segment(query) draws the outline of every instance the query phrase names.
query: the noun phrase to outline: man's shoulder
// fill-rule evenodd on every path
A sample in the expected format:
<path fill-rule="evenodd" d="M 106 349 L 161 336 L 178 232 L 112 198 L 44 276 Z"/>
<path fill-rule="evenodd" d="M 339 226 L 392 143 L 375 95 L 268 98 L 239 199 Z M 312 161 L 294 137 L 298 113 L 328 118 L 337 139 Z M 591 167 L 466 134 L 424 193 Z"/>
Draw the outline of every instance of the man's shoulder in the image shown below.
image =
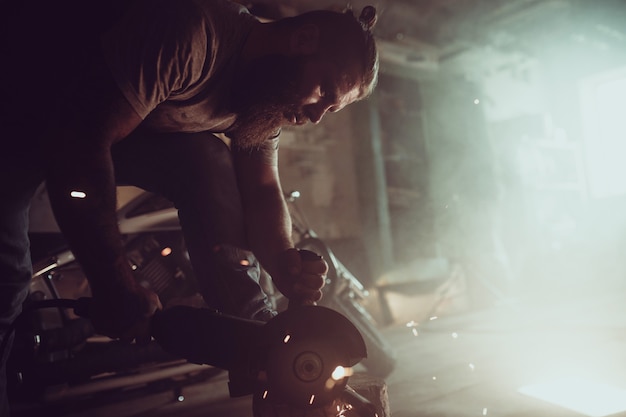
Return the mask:
<path fill-rule="evenodd" d="M 153 15 L 157 16 L 168 16 L 175 21 L 183 19 L 202 21 L 210 21 L 213 25 L 226 24 L 232 24 L 234 20 L 252 17 L 247 8 L 240 4 L 229 0 L 138 0 L 134 4 L 141 15 L 148 18 Z"/>
<path fill-rule="evenodd" d="M 203 11 L 205 15 L 211 18 L 216 18 L 227 17 L 238 18 L 242 15 L 251 15 L 245 6 L 235 2 L 227 0 L 187 0 L 193 3 Z"/>

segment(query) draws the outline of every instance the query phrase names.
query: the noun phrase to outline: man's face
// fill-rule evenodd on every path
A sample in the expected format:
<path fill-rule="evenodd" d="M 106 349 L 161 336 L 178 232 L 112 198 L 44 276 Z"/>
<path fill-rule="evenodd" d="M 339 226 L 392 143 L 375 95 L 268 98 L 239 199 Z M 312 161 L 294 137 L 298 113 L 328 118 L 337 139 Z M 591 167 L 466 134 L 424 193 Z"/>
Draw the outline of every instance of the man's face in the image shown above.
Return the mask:
<path fill-rule="evenodd" d="M 332 62 L 313 57 L 290 57 L 275 55 L 260 58 L 246 66 L 233 90 L 233 110 L 239 114 L 237 120 L 229 133 L 240 147 L 250 148 L 275 135 L 281 127 L 291 125 L 302 125 L 308 122 L 318 123 L 326 112 L 336 112 L 359 98 L 358 77 L 356 70 L 348 71 L 341 70 Z"/>

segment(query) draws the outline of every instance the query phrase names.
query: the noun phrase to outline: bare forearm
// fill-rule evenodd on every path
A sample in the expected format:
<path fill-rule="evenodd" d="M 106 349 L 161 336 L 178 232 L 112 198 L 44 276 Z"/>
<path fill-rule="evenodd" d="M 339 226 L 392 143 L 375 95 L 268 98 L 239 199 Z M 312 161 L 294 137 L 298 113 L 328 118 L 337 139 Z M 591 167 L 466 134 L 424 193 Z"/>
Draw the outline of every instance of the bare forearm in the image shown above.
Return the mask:
<path fill-rule="evenodd" d="M 94 293 L 114 291 L 120 287 L 128 286 L 132 281 L 131 271 L 123 253 L 116 218 L 116 200 L 114 174 L 109 150 L 105 147 L 98 149 L 94 147 L 81 149 L 74 147 L 72 151 L 60 152 L 56 155 L 52 155 L 47 177 L 47 187 L 53 209 L 61 230 L 84 270 L 89 280 Z"/>
<path fill-rule="evenodd" d="M 246 224 L 249 242 L 253 251 L 280 291 L 291 300 L 299 304 L 313 303 L 319 300 L 328 266 L 321 258 L 313 262 L 303 261 L 301 253 L 293 247 L 291 221 L 290 215 L 281 188 L 277 165 L 264 164 L 254 160 L 245 160 L 247 164 L 238 164 L 239 181 L 246 218 Z"/>
<path fill-rule="evenodd" d="M 293 248 L 293 243 L 291 237 L 291 220 L 281 191 L 278 195 L 270 193 L 266 196 L 266 200 L 255 206 L 258 210 L 253 210 L 249 225 L 249 231 L 253 236 L 250 240 L 254 243 L 253 248 L 262 265 L 271 276 L 278 289 L 292 302 L 305 305 L 314 303 L 321 298 L 321 289 L 324 284 L 328 266 L 322 258 L 311 260 L 302 258 L 301 252 Z"/>
<path fill-rule="evenodd" d="M 277 256 L 287 249 L 293 247 L 291 236 L 291 219 L 280 188 L 271 188 L 258 193 L 254 201 L 246 211 L 246 220 L 249 240 L 252 250 L 258 258 L 265 269 L 273 276 L 278 275 L 277 264 Z"/>

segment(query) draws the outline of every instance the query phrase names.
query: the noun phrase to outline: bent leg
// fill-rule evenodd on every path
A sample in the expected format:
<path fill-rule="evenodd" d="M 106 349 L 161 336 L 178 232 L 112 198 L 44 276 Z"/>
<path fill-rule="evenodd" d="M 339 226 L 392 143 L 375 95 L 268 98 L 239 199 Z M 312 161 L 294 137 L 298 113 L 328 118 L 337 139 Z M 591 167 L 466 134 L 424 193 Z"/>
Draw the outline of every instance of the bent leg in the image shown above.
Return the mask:
<path fill-rule="evenodd" d="M 152 192 L 159 193 L 173 202 L 178 210 L 182 230 L 200 290 L 209 307 L 241 317 L 267 320 L 274 315 L 260 285 L 260 266 L 253 254 L 248 250 L 241 199 L 229 149 L 220 139 L 208 133 L 178 134 L 156 134 L 139 131 L 112 147 L 117 179 L 120 183 L 131 184 Z"/>

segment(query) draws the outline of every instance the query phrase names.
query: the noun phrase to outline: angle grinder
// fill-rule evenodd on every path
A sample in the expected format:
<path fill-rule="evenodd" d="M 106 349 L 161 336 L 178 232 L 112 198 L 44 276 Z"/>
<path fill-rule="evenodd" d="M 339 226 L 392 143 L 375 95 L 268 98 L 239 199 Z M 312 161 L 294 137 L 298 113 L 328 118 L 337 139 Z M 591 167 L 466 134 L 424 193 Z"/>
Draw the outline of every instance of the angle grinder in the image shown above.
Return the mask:
<path fill-rule="evenodd" d="M 344 316 L 329 308 L 314 305 L 293 307 L 282 312 L 266 323 L 258 321 L 243 319 L 212 310 L 185 306 L 176 306 L 157 312 L 151 320 L 151 335 L 165 351 L 194 363 L 211 365 L 231 372 L 231 396 L 254 394 L 269 404 L 285 404 L 301 410 L 325 407 L 346 394 L 346 387 L 352 367 L 367 356 L 365 343 L 357 328 Z M 88 317 L 90 298 L 75 299 L 74 310 L 79 316 Z M 366 400 L 358 396 L 352 396 L 352 401 L 362 403 Z"/>

